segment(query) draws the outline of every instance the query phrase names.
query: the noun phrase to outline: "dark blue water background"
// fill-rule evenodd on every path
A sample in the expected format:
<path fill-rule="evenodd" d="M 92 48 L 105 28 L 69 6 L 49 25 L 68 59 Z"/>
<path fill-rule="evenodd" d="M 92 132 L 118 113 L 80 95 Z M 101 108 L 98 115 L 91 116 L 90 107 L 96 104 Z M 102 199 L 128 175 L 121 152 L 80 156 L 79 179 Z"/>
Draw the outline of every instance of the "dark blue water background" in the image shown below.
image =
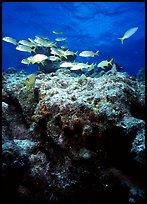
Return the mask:
<path fill-rule="evenodd" d="M 53 41 L 56 37 L 60 37 L 52 33 L 52 30 L 62 31 L 64 32 L 63 37 L 67 37 L 67 42 L 62 44 L 67 44 L 70 50 L 75 51 L 91 50 L 95 51 L 99 50 L 99 57 L 95 56 L 95 58 L 88 58 L 89 63 L 94 62 L 98 63 L 103 60 L 113 58 L 119 64 L 124 67 L 124 71 L 126 71 L 131 75 L 136 75 L 139 69 L 144 66 L 145 56 L 145 44 L 144 46 L 145 38 L 145 3 L 143 2 L 98 2 L 10 2 L 2 2 L 2 37 L 8 36 L 16 39 L 17 41 L 22 40 L 27 40 L 28 37 L 33 38 L 37 35 L 47 37 Z M 31 55 L 30 54 L 16 50 L 15 45 L 2 41 L 2 66 L 3 70 L 7 70 L 8 67 L 15 67 L 19 70 L 24 69 L 25 71 L 29 70 L 31 72 L 36 69 L 36 65 L 27 66 L 21 63 L 21 60 Z M 138 27 L 137 32 L 129 38 L 125 40 L 123 46 L 117 38 L 122 37 L 125 32 L 132 27 Z M 87 59 L 81 57 L 77 57 L 76 61 L 83 62 L 87 62 Z"/>

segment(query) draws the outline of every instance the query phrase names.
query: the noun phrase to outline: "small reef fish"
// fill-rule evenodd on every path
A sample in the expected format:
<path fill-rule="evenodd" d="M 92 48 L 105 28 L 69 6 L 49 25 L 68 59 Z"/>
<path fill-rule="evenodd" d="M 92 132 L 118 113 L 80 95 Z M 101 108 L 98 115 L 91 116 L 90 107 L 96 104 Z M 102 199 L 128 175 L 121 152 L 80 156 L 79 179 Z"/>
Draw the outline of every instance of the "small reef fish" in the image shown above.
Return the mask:
<path fill-rule="evenodd" d="M 8 37 L 3 37 L 2 40 L 4 40 L 6 42 L 16 45 L 18 44 L 16 40 L 14 38 Z"/>
<path fill-rule="evenodd" d="M 67 39 L 65 38 L 56 38 L 55 40 L 59 42 L 61 41 L 65 41 Z"/>
<path fill-rule="evenodd" d="M 68 67 L 72 67 L 73 65 L 73 63 L 71 62 L 63 62 L 61 65 L 60 63 L 60 67 L 64 68 L 63 67 L 67 68 Z"/>
<path fill-rule="evenodd" d="M 84 57 L 94 57 L 95 55 L 99 56 L 98 52 L 100 51 L 95 52 L 95 53 L 92 51 L 82 51 L 79 55 L 79 56 Z"/>
<path fill-rule="evenodd" d="M 83 63 L 75 62 L 76 63 L 68 62 L 62 62 L 64 63 L 60 64 L 60 67 L 67 67 L 65 68 L 69 67 L 71 71 L 72 70 L 81 70 L 85 68 L 86 69 L 91 68 L 89 69 L 93 69 L 96 64 L 92 63 L 91 65 L 88 65 L 88 61 L 87 63 Z"/>
<path fill-rule="evenodd" d="M 61 59 L 59 57 L 55 56 L 50 56 L 47 58 L 51 61 L 60 61 Z"/>
<path fill-rule="evenodd" d="M 102 68 L 103 70 L 106 65 L 106 67 L 110 65 L 109 64 L 112 66 L 113 57 L 110 61 L 106 60 L 101 61 L 101 62 L 96 66 Z"/>
<path fill-rule="evenodd" d="M 25 40 L 21 40 L 17 43 L 23 45 L 30 47 L 34 47 L 36 45 L 33 43 Z"/>
<path fill-rule="evenodd" d="M 83 68 L 87 68 L 87 64 L 81 63 L 73 63 L 73 66 L 69 69 L 72 70 L 82 70 Z"/>
<path fill-rule="evenodd" d="M 33 39 L 29 38 L 28 39 L 29 41 L 34 44 L 35 47 L 42 47 L 42 45 L 35 42 Z"/>
<path fill-rule="evenodd" d="M 40 63 L 48 58 L 49 57 L 43 54 L 37 54 L 33 56 L 31 60 L 31 61 L 32 64 L 36 63 Z"/>
<path fill-rule="evenodd" d="M 35 45 L 36 45 L 36 44 L 33 39 L 29 38 L 28 39 L 29 41 Z"/>
<path fill-rule="evenodd" d="M 32 74 L 31 74 L 29 78 L 30 79 L 28 79 L 24 81 L 26 86 L 26 91 L 27 93 L 30 89 L 34 88 L 36 79 L 36 75 Z"/>
<path fill-rule="evenodd" d="M 52 47 L 51 50 L 51 54 L 61 56 L 62 54 L 60 50 L 56 48 Z"/>
<path fill-rule="evenodd" d="M 16 51 L 17 50 L 25 52 L 29 52 L 30 53 L 35 52 L 35 50 L 36 48 L 33 49 L 27 46 L 23 45 L 19 45 L 16 47 Z"/>
<path fill-rule="evenodd" d="M 56 46 L 56 42 L 48 41 L 37 36 L 36 37 L 34 41 L 36 43 L 44 47 L 49 47 Z"/>
<path fill-rule="evenodd" d="M 89 69 L 91 70 L 94 69 L 94 68 L 96 64 L 94 63 L 93 63 L 89 65 L 88 62 L 86 63 L 73 63 L 73 65 L 70 70 L 76 70 Z"/>
<path fill-rule="evenodd" d="M 56 47 L 51 47 L 51 54 L 56 55 L 62 58 L 63 57 L 65 57 L 67 60 L 67 57 L 64 52 L 66 52 L 60 49 L 54 48 Z"/>
<path fill-rule="evenodd" d="M 65 57 L 67 60 L 67 56 L 72 55 L 70 56 L 75 55 L 79 55 L 77 54 L 78 52 L 79 51 L 75 52 L 74 52 L 67 50 L 66 51 L 61 49 L 58 49 L 58 50 L 61 54 L 60 53 L 60 57 Z"/>
<path fill-rule="evenodd" d="M 123 44 L 124 40 L 125 39 L 126 39 L 133 35 L 138 29 L 138 27 L 134 27 L 126 31 L 124 35 L 123 36 L 123 37 L 117 39 L 120 39 L 122 44 Z"/>
<path fill-rule="evenodd" d="M 62 32 L 61 32 L 53 30 L 52 33 L 59 35 L 64 33 Z"/>
<path fill-rule="evenodd" d="M 37 37 L 38 38 L 35 38 L 34 42 L 39 44 L 45 47 L 49 47 L 49 45 L 47 41 L 41 38 Z"/>

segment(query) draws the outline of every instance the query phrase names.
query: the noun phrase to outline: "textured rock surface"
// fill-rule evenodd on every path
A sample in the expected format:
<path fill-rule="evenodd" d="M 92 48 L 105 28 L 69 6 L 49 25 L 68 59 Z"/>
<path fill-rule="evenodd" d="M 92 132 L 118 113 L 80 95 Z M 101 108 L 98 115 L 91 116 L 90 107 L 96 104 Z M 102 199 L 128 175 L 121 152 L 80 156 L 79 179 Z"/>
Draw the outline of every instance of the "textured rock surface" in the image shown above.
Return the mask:
<path fill-rule="evenodd" d="M 144 203 L 144 187 L 145 139 L 145 106 L 144 85 L 124 73 L 105 75 L 99 78 L 82 77 L 72 77 L 69 70 L 59 70 L 55 73 L 47 74 L 40 74 L 36 76 L 36 80 L 35 87 L 26 94 L 26 89 L 20 74 L 19 76 L 10 74 L 6 75 L 3 84 L 3 139 L 3 182 L 5 187 L 3 194 L 6 201 L 6 194 L 10 194 L 14 201 L 45 201 L 49 203 L 54 202 L 76 202 L 78 201 L 91 203 L 96 202 L 139 203 Z M 13 178 L 19 171 L 18 177 L 15 182 Z M 7 187 L 12 179 L 11 185 L 7 190 Z M 23 75 L 24 79 L 28 76 Z"/>

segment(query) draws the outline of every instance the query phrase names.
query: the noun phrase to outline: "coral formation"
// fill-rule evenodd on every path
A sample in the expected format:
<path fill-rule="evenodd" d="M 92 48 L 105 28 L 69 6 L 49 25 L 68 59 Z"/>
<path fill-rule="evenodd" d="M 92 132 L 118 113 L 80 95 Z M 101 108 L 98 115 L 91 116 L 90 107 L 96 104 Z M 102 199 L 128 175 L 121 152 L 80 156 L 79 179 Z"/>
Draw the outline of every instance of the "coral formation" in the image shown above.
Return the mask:
<path fill-rule="evenodd" d="M 6 193 L 11 196 L 12 200 L 22 202 L 39 201 L 51 203 L 54 202 L 67 202 L 71 203 L 75 202 L 102 203 L 108 202 L 119 203 L 135 203 L 139 204 L 144 202 L 144 178 L 145 146 L 144 141 L 145 135 L 145 117 L 144 113 L 145 105 L 145 88 L 143 84 L 124 73 L 119 73 L 104 75 L 98 78 L 85 77 L 85 74 L 78 77 L 71 76 L 70 71 L 61 69 L 54 73 L 48 74 L 37 74 L 34 88 L 26 94 L 25 85 L 22 78 L 25 80 L 28 76 L 23 73 L 15 74 L 5 74 L 3 84 L 3 102 L 2 106 L 3 114 L 3 130 L 2 134 L 3 138 L 2 168 L 4 189 L 3 190 L 3 196 L 6 200 Z M 7 188 L 11 179 L 11 187 Z M 19 129 L 24 130 L 20 135 Z M 18 174 L 15 181 L 13 177 Z M 16 164 L 12 168 L 12 163 Z"/>

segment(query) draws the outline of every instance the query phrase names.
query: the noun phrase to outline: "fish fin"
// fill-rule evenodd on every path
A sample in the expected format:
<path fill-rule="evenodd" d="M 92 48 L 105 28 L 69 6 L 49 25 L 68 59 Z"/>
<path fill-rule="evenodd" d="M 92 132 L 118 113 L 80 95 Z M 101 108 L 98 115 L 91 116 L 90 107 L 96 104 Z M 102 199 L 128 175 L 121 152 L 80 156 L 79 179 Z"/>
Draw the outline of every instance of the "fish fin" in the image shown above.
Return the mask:
<path fill-rule="evenodd" d="M 41 61 L 42 66 L 46 65 L 45 64 L 45 61 Z"/>
<path fill-rule="evenodd" d="M 123 44 L 124 40 L 124 37 L 120 38 L 117 39 L 120 39 L 122 44 Z"/>

